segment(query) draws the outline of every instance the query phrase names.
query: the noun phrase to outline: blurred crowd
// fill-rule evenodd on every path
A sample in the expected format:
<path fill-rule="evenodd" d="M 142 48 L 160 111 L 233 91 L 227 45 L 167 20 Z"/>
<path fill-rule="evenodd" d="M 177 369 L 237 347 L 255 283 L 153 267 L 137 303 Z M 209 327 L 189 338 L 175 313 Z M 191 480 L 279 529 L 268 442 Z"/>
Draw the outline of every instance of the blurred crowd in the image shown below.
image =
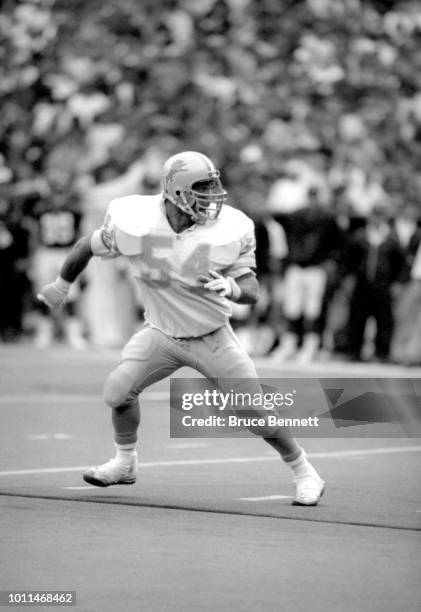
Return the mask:
<path fill-rule="evenodd" d="M 271 198 L 281 189 L 287 193 L 291 183 L 289 176 L 275 184 L 270 195 L 270 204 L 256 220 L 257 250 L 257 268 L 263 295 L 255 308 L 237 306 L 234 313 L 237 332 L 251 353 L 257 356 L 269 355 L 279 362 L 295 360 L 303 364 L 322 359 L 337 358 L 344 360 L 389 362 L 413 365 L 421 363 L 421 218 L 419 207 L 412 203 L 393 208 L 387 201 L 376 203 L 366 216 L 357 215 L 342 191 L 327 200 L 320 187 L 309 186 L 304 205 L 286 212 Z"/>
<path fill-rule="evenodd" d="M 136 192 L 158 191 L 158 169 L 163 159 L 179 150 L 196 149 L 210 156 L 220 168 L 233 203 L 255 218 L 258 237 L 259 273 L 264 287 L 258 308 L 235 312 L 235 321 L 252 353 L 312 359 L 317 355 L 337 353 L 351 359 L 388 359 L 408 363 L 421 363 L 421 340 L 403 328 L 410 319 L 419 333 L 420 276 L 418 255 L 421 179 L 418 169 L 421 150 L 421 8 L 417 0 L 212 0 L 89 0 L 2 0 L 0 18 L 0 284 L 0 336 L 6 342 L 29 336 L 44 346 L 55 336 L 70 338 L 81 349 L 91 335 L 77 314 L 88 281 L 82 279 L 68 312 L 66 324 L 56 320 L 52 329 L 32 297 L 50 263 L 61 256 L 92 221 L 93 194 L 130 182 Z"/>

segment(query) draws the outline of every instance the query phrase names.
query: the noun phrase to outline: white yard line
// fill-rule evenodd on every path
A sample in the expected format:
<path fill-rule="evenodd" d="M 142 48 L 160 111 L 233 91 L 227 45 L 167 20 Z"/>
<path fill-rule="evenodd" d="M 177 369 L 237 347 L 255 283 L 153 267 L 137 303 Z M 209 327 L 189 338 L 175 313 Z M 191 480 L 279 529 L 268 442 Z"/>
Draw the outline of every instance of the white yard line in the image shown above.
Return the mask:
<path fill-rule="evenodd" d="M 249 497 L 237 498 L 238 500 L 243 501 L 256 501 L 254 502 L 265 501 L 275 500 L 286 499 L 290 499 L 293 497 L 289 495 L 267 495 L 269 496 L 253 497 Z"/>
<path fill-rule="evenodd" d="M 138 464 L 141 469 L 160 467 L 187 466 L 221 464 L 239 464 L 246 463 L 279 461 L 279 457 L 275 454 L 271 456 L 240 457 L 224 458 L 209 458 L 185 460 L 143 462 Z M 421 446 L 403 446 L 401 447 L 391 447 L 355 450 L 351 450 L 307 453 L 308 458 L 312 459 L 335 458 L 345 458 L 350 457 L 402 453 L 421 452 Z M 20 470 L 0 471 L 0 476 L 14 476 L 34 474 L 47 474 L 84 471 L 92 466 L 74 466 L 76 467 L 47 468 Z"/>
<path fill-rule="evenodd" d="M 63 402 L 81 403 L 94 402 L 102 402 L 101 393 L 95 394 L 43 394 L 38 395 L 34 394 L 28 395 L 0 395 L 0 405 L 19 404 L 48 404 L 52 403 L 57 404 Z M 154 392 L 143 393 L 142 400 L 151 401 L 169 401 L 169 393 L 164 391 L 156 391 Z"/>
<path fill-rule="evenodd" d="M 62 489 L 71 490 L 81 490 L 92 489 L 96 489 L 96 487 L 88 485 L 76 486 L 61 487 Z"/>

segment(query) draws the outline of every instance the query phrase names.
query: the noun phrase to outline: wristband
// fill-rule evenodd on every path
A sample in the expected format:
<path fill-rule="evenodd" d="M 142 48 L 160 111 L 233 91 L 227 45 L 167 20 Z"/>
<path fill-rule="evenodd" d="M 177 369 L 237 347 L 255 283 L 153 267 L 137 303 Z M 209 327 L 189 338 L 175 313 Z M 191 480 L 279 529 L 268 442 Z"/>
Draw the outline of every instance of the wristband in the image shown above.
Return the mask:
<path fill-rule="evenodd" d="M 230 300 L 234 302 L 238 301 L 240 297 L 242 292 L 241 289 L 237 283 L 233 278 L 228 276 L 229 277 L 226 277 L 230 285 L 231 289 L 231 293 Z"/>
<path fill-rule="evenodd" d="M 69 292 L 71 285 L 72 284 L 61 277 L 59 275 L 55 281 L 55 284 L 58 290 L 62 292 L 67 294 Z"/>

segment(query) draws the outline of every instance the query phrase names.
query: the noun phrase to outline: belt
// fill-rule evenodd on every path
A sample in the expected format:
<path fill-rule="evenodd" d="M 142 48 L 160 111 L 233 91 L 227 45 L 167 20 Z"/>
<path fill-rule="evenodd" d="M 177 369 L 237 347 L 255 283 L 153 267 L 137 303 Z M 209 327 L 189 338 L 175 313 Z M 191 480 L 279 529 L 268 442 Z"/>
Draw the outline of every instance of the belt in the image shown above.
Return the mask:
<path fill-rule="evenodd" d="M 224 325 L 202 335 L 198 336 L 180 337 L 176 337 L 170 336 L 170 338 L 176 341 L 181 341 L 179 342 L 186 341 L 200 339 L 206 338 L 207 337 L 215 333 L 224 327 Z"/>

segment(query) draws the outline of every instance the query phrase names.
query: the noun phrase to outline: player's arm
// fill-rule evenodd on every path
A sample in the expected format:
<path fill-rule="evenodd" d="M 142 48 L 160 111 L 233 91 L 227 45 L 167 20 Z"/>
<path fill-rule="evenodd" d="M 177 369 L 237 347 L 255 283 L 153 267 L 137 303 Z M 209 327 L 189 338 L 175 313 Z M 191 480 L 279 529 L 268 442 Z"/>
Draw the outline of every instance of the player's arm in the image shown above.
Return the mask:
<path fill-rule="evenodd" d="M 51 307 L 62 306 L 66 300 L 71 285 L 85 269 L 93 256 L 97 256 L 103 259 L 108 259 L 117 257 L 121 254 L 118 248 L 115 235 L 115 225 L 109 212 L 107 212 L 103 225 L 92 233 L 79 239 L 72 248 L 69 254 L 62 265 L 59 275 L 55 281 L 45 286 L 37 297 L 41 301 Z"/>
<path fill-rule="evenodd" d="M 244 270 L 243 274 L 234 278 L 231 276 L 224 276 L 214 270 L 209 270 L 209 274 L 198 277 L 203 284 L 204 288 L 217 293 L 222 296 L 235 302 L 242 304 L 256 304 L 259 294 L 259 285 L 256 277 L 252 270 Z"/>
<path fill-rule="evenodd" d="M 238 278 L 232 279 L 239 289 L 241 293 L 239 294 L 238 298 L 234 300 L 238 303 L 243 304 L 253 304 L 257 303 L 259 296 L 259 284 L 255 274 L 250 270 L 250 272 L 246 273 L 242 276 Z"/>
<path fill-rule="evenodd" d="M 66 300 L 69 291 L 72 284 L 86 267 L 94 254 L 91 245 L 91 235 L 83 237 L 76 242 L 62 265 L 58 276 L 55 281 L 45 286 L 37 296 L 37 298 L 51 308 L 63 305 Z"/>
<path fill-rule="evenodd" d="M 96 230 L 93 234 L 82 237 L 75 243 L 62 265 L 58 277 L 51 283 L 45 286 L 37 296 L 37 298 L 51 308 L 61 306 L 65 303 L 72 284 L 85 269 L 93 256 L 98 255 L 103 257 L 114 256 L 112 248 L 108 242 L 103 228 Z"/>
<path fill-rule="evenodd" d="M 94 255 L 91 245 L 91 235 L 80 238 L 77 242 L 76 242 L 62 266 L 60 273 L 60 277 L 69 283 L 73 283 L 81 273 L 87 266 L 90 260 Z"/>
<path fill-rule="evenodd" d="M 254 226 L 251 220 L 244 216 L 240 220 L 241 224 L 245 222 L 245 230 L 240 239 L 240 251 L 238 256 L 234 263 L 220 272 L 210 269 L 208 274 L 200 279 L 204 284 L 204 288 L 216 292 L 220 295 L 240 304 L 254 304 L 258 301 L 259 293 L 259 284 L 254 271 L 256 267 L 255 251 L 256 243 Z"/>

